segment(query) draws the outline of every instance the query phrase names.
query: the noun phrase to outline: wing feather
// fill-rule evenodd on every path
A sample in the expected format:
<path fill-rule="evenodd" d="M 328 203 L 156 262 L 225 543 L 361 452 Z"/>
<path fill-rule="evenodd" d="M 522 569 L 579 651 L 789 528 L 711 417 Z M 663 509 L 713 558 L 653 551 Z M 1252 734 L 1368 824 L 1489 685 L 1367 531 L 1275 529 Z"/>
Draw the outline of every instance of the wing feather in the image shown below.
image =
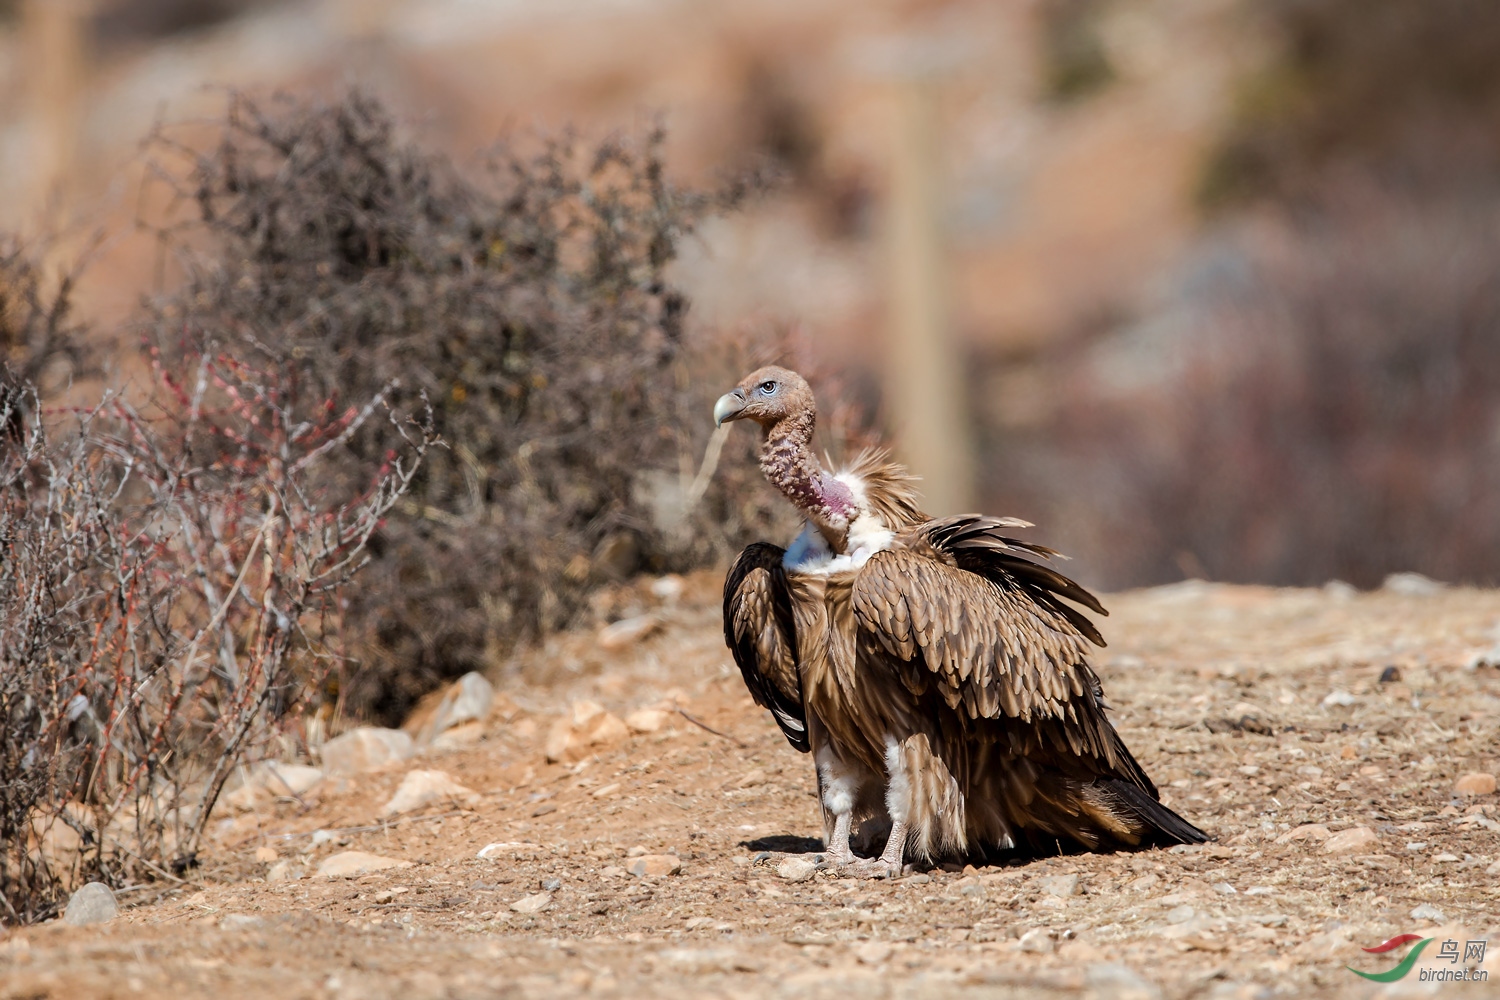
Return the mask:
<path fill-rule="evenodd" d="M 1067 700 L 1084 687 L 1085 635 L 1067 618 L 1019 587 L 1010 590 L 993 580 L 909 548 L 874 554 L 854 579 L 852 602 L 858 624 L 886 653 L 903 661 L 921 660 L 938 679 L 945 699 L 952 707 L 964 702 L 974 717 L 994 717 L 1002 707 L 1007 715 L 1029 721 L 1033 716 L 1062 717 Z M 971 688 L 976 697 L 964 696 Z"/>
<path fill-rule="evenodd" d="M 1089 643 L 1104 645 L 1094 625 L 1064 598 L 1105 614 L 1097 599 L 1069 579 L 1020 555 L 1053 555 L 1051 550 L 1000 535 L 1000 530 L 1026 525 L 1013 519 L 967 515 L 928 522 L 902 535 L 900 546 L 873 555 L 854 578 L 851 601 L 870 663 L 884 661 L 915 691 L 931 680 L 945 703 L 973 720 L 988 719 L 1004 723 L 1004 738 L 1015 753 L 1035 753 L 1046 747 L 1072 755 L 1082 774 L 1113 774 L 1155 796 L 1155 788 L 1106 719 L 1100 685 L 1085 656 Z"/>
<path fill-rule="evenodd" d="M 790 744 L 803 753 L 810 751 L 799 673 L 795 627 L 788 585 L 782 563 L 785 549 L 765 543 L 755 543 L 744 549 L 725 579 L 723 616 L 725 639 L 754 701 L 769 710 Z"/>

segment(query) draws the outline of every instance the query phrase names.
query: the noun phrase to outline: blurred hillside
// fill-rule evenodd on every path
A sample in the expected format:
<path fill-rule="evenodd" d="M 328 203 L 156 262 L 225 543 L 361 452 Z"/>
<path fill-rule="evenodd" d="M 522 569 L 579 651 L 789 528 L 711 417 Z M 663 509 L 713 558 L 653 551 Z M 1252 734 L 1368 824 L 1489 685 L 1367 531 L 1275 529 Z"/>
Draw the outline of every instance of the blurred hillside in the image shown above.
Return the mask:
<path fill-rule="evenodd" d="M 823 369 L 843 372 L 938 494 L 934 507 L 974 505 L 1035 520 L 1087 581 L 1111 588 L 1195 576 L 1288 584 L 1343 578 L 1373 586 L 1389 571 L 1416 569 L 1441 578 L 1494 581 L 1500 561 L 1500 391 L 1495 304 L 1500 19 L 1479 1 L 1032 0 L 1028 2 L 785 0 L 739 5 L 670 0 L 528 4 L 508 0 L 15 0 L 0 6 L 0 228 L 110 233 L 78 295 L 86 314 L 119 323 L 144 292 L 179 280 L 144 227 L 171 210 L 140 146 L 157 121 L 187 123 L 222 112 L 225 86 L 333 94 L 356 82 L 392 106 L 417 140 L 471 164 L 501 134 L 636 131 L 659 116 L 668 128 L 667 164 L 677 177 L 699 184 L 758 159 L 774 163 L 785 183 L 746 211 L 703 223 L 673 268 L 696 326 L 736 334 L 787 328 Z"/>

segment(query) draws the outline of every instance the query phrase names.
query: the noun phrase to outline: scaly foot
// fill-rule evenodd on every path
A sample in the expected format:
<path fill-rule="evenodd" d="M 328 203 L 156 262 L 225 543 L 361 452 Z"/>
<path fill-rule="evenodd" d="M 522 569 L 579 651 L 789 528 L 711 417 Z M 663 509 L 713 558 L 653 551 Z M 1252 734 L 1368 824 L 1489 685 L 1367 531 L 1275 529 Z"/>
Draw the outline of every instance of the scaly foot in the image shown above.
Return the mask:
<path fill-rule="evenodd" d="M 883 858 L 873 859 L 855 859 L 838 867 L 837 872 L 839 876 L 864 879 L 883 879 L 899 877 L 900 873 L 899 865 L 893 868 L 889 861 Z"/>

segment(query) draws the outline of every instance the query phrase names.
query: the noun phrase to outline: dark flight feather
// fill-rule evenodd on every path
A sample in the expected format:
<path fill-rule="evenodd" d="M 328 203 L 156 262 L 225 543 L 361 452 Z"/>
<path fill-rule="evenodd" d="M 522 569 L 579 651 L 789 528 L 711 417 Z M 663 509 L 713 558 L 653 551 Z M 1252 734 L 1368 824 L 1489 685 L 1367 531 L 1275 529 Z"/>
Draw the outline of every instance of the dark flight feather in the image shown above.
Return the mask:
<path fill-rule="evenodd" d="M 797 664 L 797 648 L 790 596 L 782 563 L 785 550 L 769 543 L 753 543 L 743 551 L 725 579 L 723 617 L 725 638 L 755 703 L 769 709 L 789 743 L 800 752 L 807 753 L 810 749 Z"/>

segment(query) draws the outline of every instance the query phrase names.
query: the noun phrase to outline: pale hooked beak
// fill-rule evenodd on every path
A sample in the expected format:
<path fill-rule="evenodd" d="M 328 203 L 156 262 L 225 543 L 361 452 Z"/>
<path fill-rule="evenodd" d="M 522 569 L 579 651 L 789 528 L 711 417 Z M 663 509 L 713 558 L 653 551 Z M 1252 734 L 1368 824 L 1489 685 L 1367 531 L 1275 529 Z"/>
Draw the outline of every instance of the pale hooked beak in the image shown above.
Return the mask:
<path fill-rule="evenodd" d="M 720 427 L 724 422 L 735 419 L 746 406 L 746 401 L 744 390 L 738 388 L 722 396 L 716 402 L 713 413 L 716 427 Z"/>

